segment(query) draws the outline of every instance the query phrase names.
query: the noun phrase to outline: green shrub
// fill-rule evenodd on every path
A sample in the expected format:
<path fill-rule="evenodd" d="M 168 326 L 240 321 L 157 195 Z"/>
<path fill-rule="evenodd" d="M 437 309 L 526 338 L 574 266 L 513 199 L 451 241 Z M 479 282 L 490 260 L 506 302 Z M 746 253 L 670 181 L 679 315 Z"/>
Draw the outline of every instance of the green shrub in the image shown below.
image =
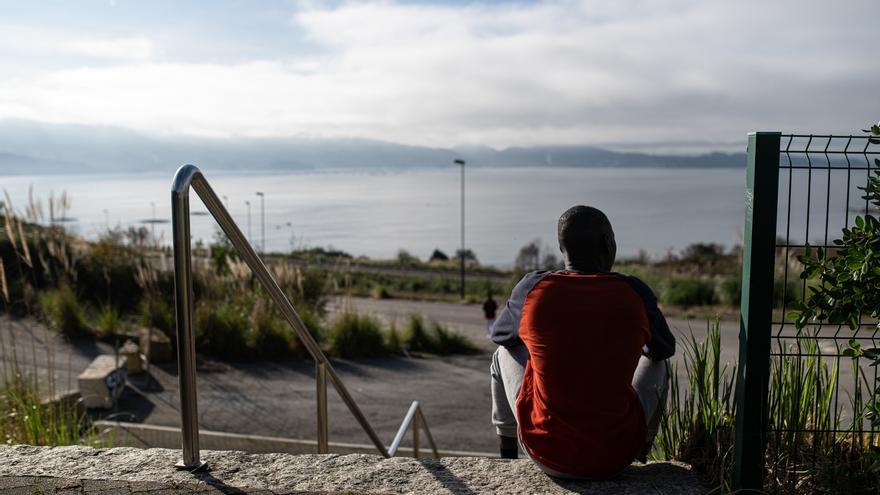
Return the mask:
<path fill-rule="evenodd" d="M 790 307 L 795 303 L 802 300 L 803 292 L 803 283 L 801 280 L 790 278 L 794 275 L 789 274 L 790 279 L 783 281 L 784 275 L 778 272 L 774 279 L 773 294 L 773 306 L 780 309 L 784 304 Z"/>
<path fill-rule="evenodd" d="M 725 259 L 724 246 L 714 243 L 692 243 L 681 251 L 680 259 L 684 262 L 696 264 L 701 266 L 713 264 Z"/>
<path fill-rule="evenodd" d="M 413 352 L 433 352 L 436 345 L 427 330 L 422 316 L 418 314 L 411 314 L 404 332 L 404 342 L 407 348 Z"/>
<path fill-rule="evenodd" d="M 384 356 L 388 354 L 383 333 L 380 322 L 375 318 L 365 315 L 359 315 L 355 313 L 343 313 L 331 326 L 329 334 L 329 351 L 331 355 L 344 358 L 363 357 L 375 357 Z"/>
<path fill-rule="evenodd" d="M 107 304 L 101 306 L 98 312 L 96 322 L 98 330 L 104 335 L 108 335 L 118 333 L 122 326 L 122 321 L 119 312 L 114 306 Z"/>
<path fill-rule="evenodd" d="M 297 311 L 301 319 L 313 338 L 319 345 L 324 343 L 327 339 L 327 331 L 321 319 L 311 310 L 307 307 L 300 307 Z M 300 341 L 299 337 L 295 337 L 293 341 L 294 350 L 297 356 L 304 357 L 309 356 L 308 352 Z M 293 332 L 292 328 L 290 331 Z"/>
<path fill-rule="evenodd" d="M 426 326 L 422 315 L 412 314 L 410 318 L 404 336 L 404 341 L 409 350 L 415 352 L 422 352 L 440 355 L 476 353 L 480 351 L 465 336 L 451 331 L 436 321 L 430 321 L 430 331 Z"/>
<path fill-rule="evenodd" d="M 472 354 L 480 352 L 478 348 L 472 344 L 468 338 L 458 333 L 449 330 L 437 322 L 432 322 L 432 328 L 435 339 L 435 353 L 440 355 L 459 354 Z"/>
<path fill-rule="evenodd" d="M 719 302 L 731 306 L 739 306 L 741 299 L 741 294 L 742 286 L 740 277 L 730 277 L 722 280 L 719 284 L 717 288 Z"/>
<path fill-rule="evenodd" d="M 246 339 L 250 325 L 248 319 L 241 308 L 229 303 L 222 303 L 216 306 L 209 302 L 205 302 L 197 306 L 195 314 L 195 322 L 196 344 L 199 349 L 215 356 L 235 359 L 247 356 L 248 350 Z"/>
<path fill-rule="evenodd" d="M 86 322 L 85 311 L 79 302 L 73 290 L 68 286 L 63 286 L 59 289 L 42 292 L 39 297 L 41 308 L 53 327 L 66 337 L 73 338 L 83 337 L 91 334 L 91 330 Z"/>
<path fill-rule="evenodd" d="M 666 289 L 662 294 L 662 300 L 664 303 L 682 306 L 694 306 L 715 304 L 717 302 L 715 292 L 715 288 L 713 284 L 707 281 L 696 279 L 673 279 L 668 282 Z"/>
<path fill-rule="evenodd" d="M 251 316 L 252 327 L 247 337 L 248 347 L 253 350 L 256 356 L 266 359 L 281 359 L 292 355 L 292 348 L 293 332 L 286 323 L 276 318 L 269 308 L 267 301 L 259 299 L 254 304 Z"/>
<path fill-rule="evenodd" d="M 392 295 L 389 291 L 387 287 L 383 285 L 377 284 L 372 287 L 371 292 L 371 297 L 375 299 L 391 299 Z"/>
<path fill-rule="evenodd" d="M 136 310 L 138 302 L 143 296 L 143 289 L 138 285 L 135 275 L 136 271 L 134 267 L 141 263 L 139 254 L 128 248 L 99 239 L 82 257 L 76 265 L 76 286 L 85 299 L 94 305 L 111 304 L 125 311 L 132 311 Z"/>
<path fill-rule="evenodd" d="M 175 316 L 173 307 L 167 303 L 164 299 L 157 296 L 147 296 L 140 302 L 140 323 L 145 326 L 151 326 L 159 329 L 171 336 L 175 329 Z"/>
<path fill-rule="evenodd" d="M 325 313 L 325 306 L 327 301 L 328 285 L 327 273 L 319 269 L 309 269 L 301 272 L 298 297 L 294 301 L 299 309 L 304 305 L 317 316 L 323 316 Z"/>
<path fill-rule="evenodd" d="M 404 347 L 403 346 L 403 341 L 401 337 L 400 333 L 397 329 L 396 325 L 392 324 L 386 336 L 386 347 L 390 353 L 397 355 L 403 354 Z"/>

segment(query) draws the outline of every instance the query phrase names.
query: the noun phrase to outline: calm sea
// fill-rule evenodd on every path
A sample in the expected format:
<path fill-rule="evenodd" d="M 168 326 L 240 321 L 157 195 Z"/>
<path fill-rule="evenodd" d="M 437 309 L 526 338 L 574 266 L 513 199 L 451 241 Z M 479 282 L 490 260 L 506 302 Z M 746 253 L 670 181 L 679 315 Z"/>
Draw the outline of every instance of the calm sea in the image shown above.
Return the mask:
<path fill-rule="evenodd" d="M 466 243 L 481 261 L 499 265 L 511 264 L 521 246 L 535 238 L 555 248 L 555 222 L 562 211 L 575 204 L 591 204 L 605 211 L 615 227 L 620 255 L 635 255 L 640 249 L 655 257 L 695 242 L 715 242 L 730 246 L 739 241 L 743 224 L 745 172 L 740 169 L 472 168 L 466 170 Z M 254 174 L 205 173 L 219 195 L 224 196 L 231 213 L 257 246 L 262 239 L 259 191 L 265 193 L 265 241 L 268 249 L 282 251 L 304 246 L 323 246 L 379 258 L 393 257 L 401 248 L 425 259 L 436 247 L 452 255 L 460 241 L 460 177 L 458 168 L 439 170 Z M 0 186 L 9 193 L 16 208 L 23 211 L 30 186 L 36 198 L 44 200 L 65 190 L 72 198 L 69 228 L 86 237 L 94 237 L 109 227 L 136 225 L 153 229 L 166 243 L 170 242 L 170 223 L 142 223 L 153 218 L 169 221 L 171 176 L 143 175 L 0 176 Z M 193 216 L 193 238 L 208 241 L 215 235 L 211 217 Z M 206 210 L 194 194 L 192 211 Z M 250 222 L 245 201 L 251 202 Z"/>

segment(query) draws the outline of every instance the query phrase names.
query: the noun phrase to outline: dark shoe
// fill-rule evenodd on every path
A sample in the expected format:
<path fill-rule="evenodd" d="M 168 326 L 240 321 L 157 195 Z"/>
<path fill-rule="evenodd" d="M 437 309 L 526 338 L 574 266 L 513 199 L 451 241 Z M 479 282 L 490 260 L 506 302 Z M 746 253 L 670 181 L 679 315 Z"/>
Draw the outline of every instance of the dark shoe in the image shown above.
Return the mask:
<path fill-rule="evenodd" d="M 501 448 L 500 451 L 500 455 L 502 459 L 518 459 L 518 448 L 509 449 Z"/>

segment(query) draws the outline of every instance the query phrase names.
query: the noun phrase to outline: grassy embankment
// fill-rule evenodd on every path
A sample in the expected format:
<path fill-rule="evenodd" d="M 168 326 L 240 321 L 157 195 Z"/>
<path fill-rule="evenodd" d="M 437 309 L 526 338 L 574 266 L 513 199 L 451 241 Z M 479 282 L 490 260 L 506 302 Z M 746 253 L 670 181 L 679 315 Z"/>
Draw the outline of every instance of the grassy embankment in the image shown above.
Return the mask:
<path fill-rule="evenodd" d="M 88 242 L 70 235 L 59 226 L 41 226 L 35 213 L 26 219 L 6 209 L 0 234 L 0 262 L 10 301 L 6 311 L 15 315 L 34 315 L 67 337 L 116 340 L 138 326 L 152 326 L 174 338 L 173 277 L 166 251 L 152 247 L 135 232 L 109 231 L 94 242 Z M 305 357 L 305 350 L 245 264 L 222 243 L 194 253 L 195 335 L 200 355 L 223 359 L 280 359 Z M 333 294 L 342 292 L 337 279 L 352 280 L 351 276 L 323 268 L 304 266 L 282 257 L 273 257 L 266 262 L 279 285 L 293 303 L 308 329 L 329 355 L 338 357 L 387 356 L 416 352 L 438 354 L 474 352 L 475 347 L 462 337 L 437 322 L 424 322 L 419 315 L 413 315 L 402 328 L 389 327 L 371 316 L 346 313 L 332 319 L 326 312 L 327 299 Z M 38 212 L 40 208 L 30 205 L 28 212 Z"/>

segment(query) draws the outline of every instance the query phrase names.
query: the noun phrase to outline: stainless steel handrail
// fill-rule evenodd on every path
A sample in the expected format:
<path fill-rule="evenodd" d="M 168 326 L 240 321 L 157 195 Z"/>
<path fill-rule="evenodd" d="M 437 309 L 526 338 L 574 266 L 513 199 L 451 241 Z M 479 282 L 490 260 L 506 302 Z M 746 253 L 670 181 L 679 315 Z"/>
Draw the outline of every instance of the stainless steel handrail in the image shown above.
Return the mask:
<path fill-rule="evenodd" d="M 172 188 L 172 220 L 175 278 L 176 316 L 178 344 L 178 363 L 181 404 L 181 424 L 183 459 L 177 466 L 192 471 L 206 466 L 200 460 L 198 429 L 198 418 L 193 321 L 193 300 L 189 196 L 189 188 L 194 189 L 244 261 L 272 299 L 316 363 L 318 445 L 320 453 L 328 453 L 328 430 L 326 380 L 328 376 L 341 398 L 381 455 L 387 458 L 393 456 L 381 441 L 288 299 L 238 227 L 199 169 L 193 165 L 184 165 L 176 171 Z M 424 427 L 435 454 L 439 457 L 417 401 L 410 408 Z M 408 412 L 401 429 L 413 421 Z M 394 452 L 400 441 L 395 437 Z M 418 442 L 416 428 L 413 441 Z"/>
<path fill-rule="evenodd" d="M 389 455 L 393 457 L 396 453 L 403 439 L 408 428 L 412 425 L 413 439 L 413 451 L 414 457 L 419 457 L 419 428 L 423 427 L 429 443 L 433 452 L 433 456 L 438 459 L 440 458 L 439 453 L 420 407 L 419 401 L 415 400 L 411 405 L 391 445 L 388 449 Z"/>

